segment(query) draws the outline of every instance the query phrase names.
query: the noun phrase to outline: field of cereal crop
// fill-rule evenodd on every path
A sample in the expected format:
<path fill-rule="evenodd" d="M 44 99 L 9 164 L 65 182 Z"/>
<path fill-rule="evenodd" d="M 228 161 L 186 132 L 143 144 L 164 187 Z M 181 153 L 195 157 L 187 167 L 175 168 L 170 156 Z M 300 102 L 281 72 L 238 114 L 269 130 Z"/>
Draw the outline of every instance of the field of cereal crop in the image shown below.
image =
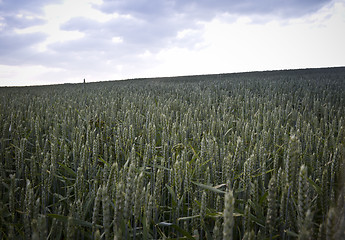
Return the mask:
<path fill-rule="evenodd" d="M 344 187 L 345 155 L 345 68 L 317 69 L 263 72 L 131 80 L 94 83 L 12 88 L 0 88 L 0 239 L 297 239 L 345 239 Z"/>

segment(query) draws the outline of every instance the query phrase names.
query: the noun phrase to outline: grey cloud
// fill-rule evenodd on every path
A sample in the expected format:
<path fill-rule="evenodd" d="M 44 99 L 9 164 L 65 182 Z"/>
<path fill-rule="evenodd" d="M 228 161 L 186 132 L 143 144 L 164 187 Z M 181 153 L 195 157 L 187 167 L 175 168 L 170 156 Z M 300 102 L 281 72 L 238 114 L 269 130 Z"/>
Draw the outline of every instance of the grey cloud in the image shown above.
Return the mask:
<path fill-rule="evenodd" d="M 6 28 L 9 29 L 13 29 L 18 28 L 16 29 L 21 29 L 37 25 L 44 24 L 44 20 L 43 20 L 40 18 L 29 18 L 14 16 L 15 15 L 11 15 L 9 16 L 5 16 L 4 19 L 4 23 Z"/>
<path fill-rule="evenodd" d="M 204 19 L 213 16 L 218 13 L 251 14 L 268 14 L 277 15 L 283 17 L 291 17 L 303 15 L 316 10 L 325 4 L 332 1 L 330 0 L 260 0 L 262 1 L 254 0 L 183 0 L 141 0 L 137 1 L 133 0 L 120 0 L 116 1 L 110 0 L 104 0 L 103 6 L 99 7 L 102 11 L 109 13 L 114 12 L 119 12 L 125 14 L 131 14 L 143 17 L 144 16 L 148 18 L 155 18 L 158 16 L 165 16 L 178 13 L 187 14 L 192 18 Z"/>
<path fill-rule="evenodd" d="M 191 23 L 180 20 L 176 18 L 163 18 L 154 22 L 144 19 L 141 21 L 113 21 L 108 23 L 107 29 L 115 34 L 115 35 L 122 36 L 126 42 L 139 44 L 141 45 L 145 45 L 149 44 L 152 45 L 167 41 L 167 40 L 175 37 L 177 32 L 182 29 L 186 28 L 191 27 Z"/>
<path fill-rule="evenodd" d="M 103 24 L 94 20 L 83 17 L 76 17 L 72 19 L 60 26 L 60 29 L 68 31 L 76 31 L 74 30 L 80 31 L 86 33 L 96 31 L 102 28 L 103 28 Z"/>
<path fill-rule="evenodd" d="M 73 40 L 65 42 L 55 43 L 48 46 L 51 54 L 46 54 L 43 56 L 37 56 L 39 62 L 44 58 L 46 58 L 44 61 L 45 66 L 64 68 L 75 71 L 95 71 L 109 71 L 110 66 L 124 65 L 128 67 L 133 66 L 140 67 L 148 64 L 145 60 L 138 58 L 138 54 L 143 54 L 147 50 L 151 52 L 162 48 L 163 44 L 148 44 L 144 45 L 128 41 L 124 41 L 121 43 L 116 43 L 112 42 L 111 37 L 105 37 L 99 33 L 104 31 L 104 29 L 99 29 L 100 32 L 93 30 L 88 30 L 86 35 L 81 39 Z M 155 60 L 151 59 L 149 64 L 152 64 Z M 106 35 L 110 35 L 108 32 Z"/>
<path fill-rule="evenodd" d="M 45 5 L 55 3 L 61 3 L 63 0 L 48 0 L 44 1 L 40 0 L 2 0 L 0 3 L 0 16 L 2 17 L 1 21 L 5 28 L 10 30 L 18 28 L 26 28 L 32 26 L 38 25 L 44 23 L 44 21 L 36 16 L 42 13 L 42 10 Z M 31 18 L 27 18 L 28 15 Z"/>
<path fill-rule="evenodd" d="M 305 14 L 314 11 L 322 6 L 326 3 L 332 0 L 260 0 L 262 1 L 254 0 L 219 0 L 221 1 L 204 0 L 198 1 L 194 0 L 193 2 L 196 3 L 196 7 L 212 9 L 219 12 L 225 12 L 239 14 L 265 14 L 278 15 L 282 17 L 293 17 Z"/>
<path fill-rule="evenodd" d="M 38 0 L 2 0 L 0 3 L 0 9 L 1 13 L 17 13 L 22 11 L 34 13 L 41 13 L 42 11 L 42 7 L 49 4 L 60 3 L 63 1 L 61 0 L 44 0 L 46 1 Z"/>
<path fill-rule="evenodd" d="M 55 3 L 60 3 L 62 0 L 44 0 L 46 1 L 38 0 L 2 0 L 0 3 L 0 19 L 1 23 L 0 34 L 0 64 L 11 65 L 20 64 L 18 65 L 36 63 L 36 60 L 40 54 L 34 49 L 32 49 L 32 46 L 45 40 L 47 36 L 43 33 L 34 33 L 20 34 L 15 32 L 16 29 L 22 29 L 33 26 L 43 24 L 44 22 L 40 16 L 42 14 L 42 10 L 45 5 Z"/>
<path fill-rule="evenodd" d="M 104 3 L 98 8 L 103 11 L 107 13 L 117 12 L 123 14 L 133 14 L 139 16 L 161 16 L 166 14 L 170 14 L 175 8 L 175 1 L 169 1 L 165 0 L 161 1 L 155 0 L 151 1 L 145 0 L 130 0 L 120 1 L 122 0 L 116 1 L 107 0 L 102 2 Z"/>
<path fill-rule="evenodd" d="M 55 44 L 53 48 L 57 51 L 38 52 L 29 45 L 25 47 L 21 46 L 16 49 L 15 45 L 6 44 L 7 50 L 1 48 L 0 55 L 0 64 L 16 66 L 27 65 L 39 65 L 47 67 L 56 68 L 67 69 L 72 71 L 97 69 L 101 69 L 107 59 L 112 58 L 117 55 L 110 56 L 111 49 L 110 51 L 105 45 L 103 49 L 91 49 L 94 47 L 87 41 L 82 42 L 70 41 L 70 44 Z M 0 38 L 0 42 L 4 39 Z"/>
<path fill-rule="evenodd" d="M 49 48 L 54 51 L 57 52 L 76 53 L 87 52 L 91 54 L 94 52 L 98 52 L 107 51 L 112 48 L 111 47 L 111 40 L 103 39 L 102 37 L 98 38 L 92 37 L 88 37 L 80 39 L 74 40 L 73 40 L 66 42 L 52 43 L 54 44 L 49 45 Z"/>
<path fill-rule="evenodd" d="M 1 45 L 0 52 L 0 56 L 6 56 L 10 58 L 12 54 L 16 52 L 20 52 L 26 49 L 31 47 L 33 45 L 42 41 L 46 38 L 45 34 L 41 33 L 20 34 L 12 33 L 10 33 L 12 32 L 0 35 L 0 41 Z M 6 61 L 1 63 L 6 64 Z"/>
<path fill-rule="evenodd" d="M 85 49 L 84 44 L 86 42 L 98 42 L 101 44 L 95 44 L 92 49 L 102 49 L 106 46 L 112 48 L 112 46 L 108 46 L 104 43 L 107 39 L 110 43 L 113 37 L 119 37 L 123 39 L 123 43 L 121 43 L 121 49 L 125 49 L 131 52 L 143 52 L 147 50 L 153 51 L 158 50 L 163 46 L 174 43 L 178 31 L 189 28 L 197 29 L 201 28 L 193 22 L 183 17 L 167 18 L 160 18 L 158 21 L 154 22 L 148 19 L 130 18 L 121 17 L 111 20 L 106 23 L 99 23 L 99 22 L 84 18 L 75 18 L 64 24 L 61 29 L 70 31 L 75 30 L 80 31 L 86 34 L 85 38 L 72 42 L 63 43 L 58 46 L 53 44 L 52 48 L 57 49 L 57 47 L 60 49 L 66 47 L 74 49 Z M 71 45 L 75 45 L 72 48 Z"/>

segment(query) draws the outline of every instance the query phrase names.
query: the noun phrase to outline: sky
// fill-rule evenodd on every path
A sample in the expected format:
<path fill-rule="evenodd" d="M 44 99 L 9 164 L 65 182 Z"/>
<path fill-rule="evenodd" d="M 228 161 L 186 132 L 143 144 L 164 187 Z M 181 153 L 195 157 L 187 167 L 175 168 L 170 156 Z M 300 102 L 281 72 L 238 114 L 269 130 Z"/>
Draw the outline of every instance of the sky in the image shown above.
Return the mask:
<path fill-rule="evenodd" d="M 20 86 L 71 83 L 89 82 L 138 78 L 205 74 L 287 69 L 345 66 L 345 0 L 0 0 L 0 86 Z"/>

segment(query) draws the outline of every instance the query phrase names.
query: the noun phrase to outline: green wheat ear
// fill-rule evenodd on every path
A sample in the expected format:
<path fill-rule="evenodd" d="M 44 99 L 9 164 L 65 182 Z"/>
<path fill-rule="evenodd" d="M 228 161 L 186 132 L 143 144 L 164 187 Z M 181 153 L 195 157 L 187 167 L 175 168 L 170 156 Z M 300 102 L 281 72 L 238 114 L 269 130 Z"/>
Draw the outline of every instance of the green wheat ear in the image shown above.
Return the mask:
<path fill-rule="evenodd" d="M 269 233 L 270 239 L 272 239 L 275 233 L 276 229 L 276 223 L 277 219 L 276 218 L 277 214 L 277 210 L 276 201 L 277 201 L 276 196 L 276 177 L 274 174 L 269 181 L 268 191 L 268 195 L 267 200 L 268 202 L 266 222 L 266 229 L 267 227 Z"/>
<path fill-rule="evenodd" d="M 234 202 L 235 202 L 232 190 L 229 190 L 229 191 L 225 193 L 224 207 L 223 216 L 224 221 L 223 224 L 223 239 L 227 239 L 232 240 L 233 238 L 234 217 L 233 215 L 234 207 Z"/>
<path fill-rule="evenodd" d="M 221 222 L 221 218 L 219 217 L 217 217 L 215 223 L 213 230 L 213 238 L 214 240 L 218 240 L 222 239 L 221 230 L 222 225 Z"/>
<path fill-rule="evenodd" d="M 97 229 L 96 226 L 98 223 L 99 216 L 99 212 L 101 201 L 102 188 L 100 185 L 99 188 L 98 188 L 94 202 L 94 205 L 92 219 L 92 225 L 94 235 Z"/>
<path fill-rule="evenodd" d="M 303 220 L 304 225 L 302 226 L 300 226 L 298 238 L 300 240 L 312 240 L 313 238 L 313 224 L 312 219 L 313 221 L 313 215 L 310 210 L 309 208 L 306 213 L 306 215 L 304 221 Z"/>
<path fill-rule="evenodd" d="M 254 230 L 250 230 L 252 231 L 246 231 L 242 239 L 243 240 L 255 240 L 255 234 Z"/>
<path fill-rule="evenodd" d="M 309 208 L 308 189 L 309 188 L 307 180 L 307 167 L 303 164 L 300 169 L 299 176 L 298 196 L 298 221 L 299 229 L 303 229 L 302 228 L 305 224 L 305 220 L 307 211 Z"/>
<path fill-rule="evenodd" d="M 94 235 L 94 239 L 97 240 L 101 240 L 101 235 L 99 229 L 97 229 Z"/>
<path fill-rule="evenodd" d="M 103 217 L 103 225 L 105 237 L 106 240 L 110 239 L 111 220 L 110 213 L 110 201 L 108 193 L 106 186 L 103 186 L 102 193 L 102 199 Z"/>
<path fill-rule="evenodd" d="M 331 207 L 328 212 L 326 222 L 326 240 L 335 240 L 335 230 L 337 226 L 337 214 L 335 208 Z"/>
<path fill-rule="evenodd" d="M 200 219 L 201 229 L 205 229 L 206 226 L 205 225 L 206 207 L 206 200 L 207 194 L 206 196 L 206 191 L 203 191 L 201 201 L 200 215 Z"/>

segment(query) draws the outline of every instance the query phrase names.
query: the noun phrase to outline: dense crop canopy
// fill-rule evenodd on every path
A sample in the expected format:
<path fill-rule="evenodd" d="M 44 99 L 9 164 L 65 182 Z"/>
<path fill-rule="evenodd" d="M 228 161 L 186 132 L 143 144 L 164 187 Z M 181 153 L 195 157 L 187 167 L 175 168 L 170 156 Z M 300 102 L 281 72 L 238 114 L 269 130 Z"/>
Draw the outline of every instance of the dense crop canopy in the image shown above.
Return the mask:
<path fill-rule="evenodd" d="M 345 68 L 267 72 L 137 80 L 82 84 L 0 89 L 0 180 L 0 238 L 5 239 L 114 239 L 161 239 L 165 238 L 204 239 L 297 239 L 344 239 L 344 214 L 345 130 Z"/>

